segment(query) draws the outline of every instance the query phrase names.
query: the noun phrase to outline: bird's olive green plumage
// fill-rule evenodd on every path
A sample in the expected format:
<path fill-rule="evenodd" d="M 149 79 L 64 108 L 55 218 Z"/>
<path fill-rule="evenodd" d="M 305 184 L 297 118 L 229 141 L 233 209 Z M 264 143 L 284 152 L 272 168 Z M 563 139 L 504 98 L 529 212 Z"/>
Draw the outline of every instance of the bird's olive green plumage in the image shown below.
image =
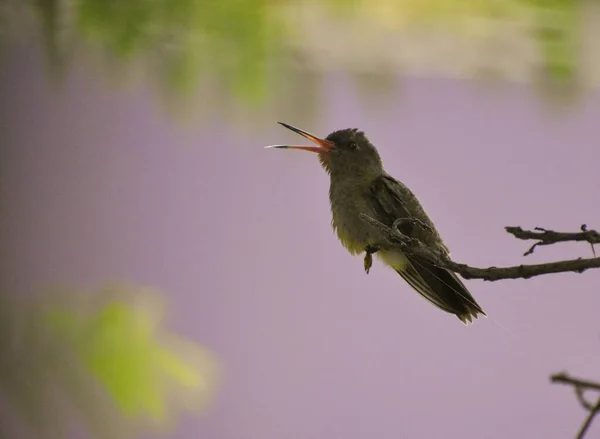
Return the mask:
<path fill-rule="evenodd" d="M 400 274 L 404 280 L 427 300 L 444 311 L 454 314 L 464 323 L 484 312 L 455 273 L 436 266 L 417 256 L 404 254 L 396 248 L 386 247 L 386 239 L 382 231 L 362 220 L 360 214 L 365 214 L 390 227 L 399 219 L 400 229 L 404 234 L 416 238 L 433 249 L 449 254 L 448 250 L 434 225 L 413 193 L 403 184 L 387 174 L 377 150 L 359 129 L 346 129 L 332 132 L 324 140 L 289 125 L 279 122 L 284 126 L 313 141 L 317 146 L 302 146 L 274 145 L 275 148 L 295 148 L 318 152 L 320 162 L 330 177 L 329 195 L 332 214 L 332 225 L 343 246 L 353 255 L 365 253 L 365 269 L 368 273 L 371 266 L 371 254 L 375 253 L 380 260 Z"/>

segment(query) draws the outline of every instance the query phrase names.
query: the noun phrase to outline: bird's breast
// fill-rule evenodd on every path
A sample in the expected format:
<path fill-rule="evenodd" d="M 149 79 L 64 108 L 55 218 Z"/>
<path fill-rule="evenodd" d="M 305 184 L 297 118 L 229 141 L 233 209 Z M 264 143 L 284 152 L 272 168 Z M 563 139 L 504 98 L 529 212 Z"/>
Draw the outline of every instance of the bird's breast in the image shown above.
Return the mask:
<path fill-rule="evenodd" d="M 361 192 L 360 188 L 340 188 L 332 187 L 330 190 L 330 199 L 332 215 L 332 226 L 338 238 L 344 247 L 352 254 L 359 254 L 364 252 L 366 246 L 375 244 L 376 242 L 372 227 L 360 218 L 361 213 L 371 216 L 374 216 L 372 209 L 365 194 Z"/>

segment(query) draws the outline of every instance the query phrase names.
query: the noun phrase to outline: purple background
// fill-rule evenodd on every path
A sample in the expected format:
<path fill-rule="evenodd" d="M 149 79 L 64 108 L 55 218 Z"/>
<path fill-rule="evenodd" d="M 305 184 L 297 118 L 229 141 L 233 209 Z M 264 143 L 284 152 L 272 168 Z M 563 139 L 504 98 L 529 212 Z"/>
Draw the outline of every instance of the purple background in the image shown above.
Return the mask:
<path fill-rule="evenodd" d="M 591 95 L 568 111 L 548 111 L 527 88 L 512 85 L 488 89 L 462 81 L 405 79 L 385 107 L 375 110 L 359 100 L 350 80 L 341 73 L 326 75 L 320 93 L 321 112 L 299 121 L 297 108 L 272 114 L 247 110 L 246 127 L 257 121 L 258 129 L 243 128 L 219 116 L 214 124 L 178 125 L 164 112 L 149 85 L 119 90 L 92 76 L 73 73 L 61 91 L 51 88 L 36 54 L 14 51 L 0 70 L 2 116 L 1 203 L 1 288 L 6 291 L 23 292 L 58 281 L 93 288 L 112 279 L 157 287 L 169 294 L 172 328 L 215 351 L 222 365 L 223 382 L 213 406 L 203 418 L 187 417 L 172 437 L 224 439 L 493 438 L 521 437 L 572 438 L 585 416 L 569 388 L 549 384 L 548 375 L 564 369 L 578 376 L 598 379 L 600 367 L 599 272 L 553 275 L 526 281 L 468 282 L 468 286 L 490 317 L 469 327 L 424 302 L 393 272 L 376 263 L 368 277 L 363 271 L 361 258 L 349 257 L 331 232 L 326 177 L 313 154 L 263 150 L 263 145 L 300 140 L 275 122 L 279 119 L 320 135 L 345 127 L 361 127 L 380 150 L 389 172 L 409 185 L 422 201 L 458 260 L 479 266 L 513 264 L 592 255 L 586 244 L 541 248 L 524 260 L 521 255 L 528 246 L 503 232 L 504 225 L 540 226 L 574 232 L 583 222 L 600 229 L 598 121 L 600 117 L 600 94 Z"/>

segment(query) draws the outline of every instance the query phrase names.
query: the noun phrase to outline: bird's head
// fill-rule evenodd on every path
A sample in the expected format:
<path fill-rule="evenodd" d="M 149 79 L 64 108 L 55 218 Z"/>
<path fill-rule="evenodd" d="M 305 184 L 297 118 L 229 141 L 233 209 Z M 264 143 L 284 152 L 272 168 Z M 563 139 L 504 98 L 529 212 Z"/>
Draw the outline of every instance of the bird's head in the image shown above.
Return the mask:
<path fill-rule="evenodd" d="M 317 153 L 320 161 L 325 170 L 332 176 L 347 176 L 352 178 L 378 176 L 383 172 L 383 164 L 378 152 L 362 131 L 355 129 L 346 129 L 335 131 L 323 139 L 285 123 L 278 122 L 283 126 L 299 134 L 313 142 L 315 146 L 285 145 L 273 145 L 266 148 L 298 149 Z"/>

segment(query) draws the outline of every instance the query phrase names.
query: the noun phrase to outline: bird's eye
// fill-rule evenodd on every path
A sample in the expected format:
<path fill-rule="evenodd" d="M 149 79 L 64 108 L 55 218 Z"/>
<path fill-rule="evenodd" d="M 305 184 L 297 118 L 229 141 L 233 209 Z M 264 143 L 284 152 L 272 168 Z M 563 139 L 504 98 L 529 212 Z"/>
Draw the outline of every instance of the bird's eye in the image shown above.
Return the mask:
<path fill-rule="evenodd" d="M 354 150 L 358 148 L 358 146 L 356 142 L 350 142 L 349 144 L 349 148 Z"/>

